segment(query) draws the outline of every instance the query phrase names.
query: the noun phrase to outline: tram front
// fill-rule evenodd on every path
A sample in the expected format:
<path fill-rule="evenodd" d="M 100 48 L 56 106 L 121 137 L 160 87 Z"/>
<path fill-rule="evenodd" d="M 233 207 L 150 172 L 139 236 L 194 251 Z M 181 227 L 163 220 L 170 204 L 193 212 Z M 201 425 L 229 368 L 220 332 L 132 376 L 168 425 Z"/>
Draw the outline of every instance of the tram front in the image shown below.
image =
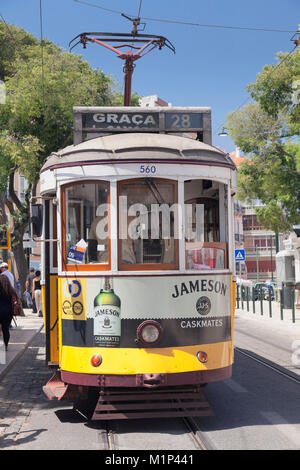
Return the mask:
<path fill-rule="evenodd" d="M 135 131 L 117 127 L 112 133 L 72 145 L 50 156 L 41 171 L 41 188 L 45 215 L 44 238 L 51 241 L 44 244 L 44 293 L 46 316 L 47 358 L 49 363 L 57 363 L 57 371 L 44 389 L 49 398 L 87 398 L 90 391 L 118 390 L 123 398 L 131 390 L 134 394 L 157 390 L 166 392 L 173 398 L 177 395 L 179 386 L 191 391 L 194 387 L 230 377 L 233 358 L 232 338 L 234 309 L 233 256 L 233 208 L 232 199 L 235 189 L 235 166 L 226 154 L 191 135 L 178 135 L 184 129 L 177 127 L 168 133 Z M 203 109 L 192 108 L 190 121 L 194 126 L 184 130 L 207 136 Z M 164 122 L 188 123 L 187 110 L 176 113 L 173 107 L 170 117 L 165 109 L 156 112 L 165 113 Z M 99 107 L 94 114 L 109 117 L 110 125 L 127 120 L 120 114 Z M 142 111 L 133 107 L 127 122 L 142 122 Z M 81 123 L 89 127 L 88 107 L 82 114 Z M 195 120 L 202 111 L 201 127 L 195 128 Z M 168 406 L 168 416 L 174 416 L 175 410 Z M 98 402 L 98 419 L 104 409 Z M 148 123 L 153 123 L 154 110 Z M 136 408 L 132 402 L 131 413 Z"/>

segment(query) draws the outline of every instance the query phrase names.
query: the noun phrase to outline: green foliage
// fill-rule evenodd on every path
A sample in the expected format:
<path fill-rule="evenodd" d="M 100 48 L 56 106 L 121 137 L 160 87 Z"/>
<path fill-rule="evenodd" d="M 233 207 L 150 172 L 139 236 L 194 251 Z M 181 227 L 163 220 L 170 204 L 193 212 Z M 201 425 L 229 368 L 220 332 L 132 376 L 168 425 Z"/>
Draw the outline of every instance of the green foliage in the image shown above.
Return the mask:
<path fill-rule="evenodd" d="M 47 40 L 40 41 L 22 29 L 0 22 L 0 80 L 5 81 L 6 93 L 6 103 L 0 105 L 0 210 L 4 215 L 4 204 L 8 207 L 13 223 L 12 242 L 21 282 L 25 283 L 26 261 L 22 247 L 23 235 L 29 220 L 29 201 L 31 192 L 35 190 L 39 177 L 39 171 L 49 154 L 73 142 L 73 106 L 114 106 L 123 104 L 123 97 L 118 82 L 99 69 L 93 69 L 80 56 L 66 52 Z M 14 189 L 14 177 L 17 172 L 24 175 L 29 184 L 25 196 L 25 201 L 20 201 Z M 133 106 L 138 104 L 138 96 L 133 93 L 132 100 Z"/>
<path fill-rule="evenodd" d="M 35 156 L 37 160 L 33 166 L 33 171 L 42 166 L 44 160 L 52 152 L 73 142 L 73 106 L 108 106 L 121 105 L 123 98 L 119 85 L 112 77 L 105 75 L 101 69 L 92 69 L 88 62 L 84 61 L 80 56 L 66 52 L 49 41 L 43 40 L 43 48 L 39 41 L 28 33 L 11 25 L 0 24 L 0 42 L 4 47 L 0 52 L 0 63 L 3 67 L 2 77 L 5 81 L 6 89 L 6 104 L 0 106 L 0 128 L 6 129 L 8 134 L 24 138 L 30 136 L 37 138 L 41 149 Z M 132 104 L 137 104 L 138 96 L 133 93 Z"/>
<path fill-rule="evenodd" d="M 16 61 L 20 56 L 24 62 L 30 57 L 31 50 L 29 46 L 39 45 L 39 43 L 37 39 L 29 33 L 20 28 L 0 22 L 0 80 L 5 80 L 16 73 L 17 69 Z"/>
<path fill-rule="evenodd" d="M 21 58 L 17 59 L 18 72 L 6 80 L 7 100 L 6 105 L 1 107 L 0 114 L 0 120 L 10 131 L 23 135 L 32 135 L 38 138 L 44 150 L 42 157 L 49 155 L 53 151 L 72 142 L 73 106 L 100 106 L 113 104 L 114 99 L 113 92 L 113 80 L 105 75 L 103 71 L 90 68 L 89 64 L 76 55 L 67 53 L 48 43 L 43 47 L 43 68 L 41 64 L 41 48 L 34 46 L 31 56 L 25 63 Z"/>
<path fill-rule="evenodd" d="M 261 152 L 259 156 L 255 156 L 242 164 L 238 173 L 238 199 L 247 201 L 250 204 L 253 199 L 259 199 L 263 205 L 256 210 L 260 222 L 268 229 L 277 233 L 286 231 L 290 229 L 292 225 L 298 224 L 300 220 L 300 181 L 299 174 L 296 167 L 296 161 L 293 154 L 290 154 L 280 147 L 273 145 Z"/>
<path fill-rule="evenodd" d="M 249 203 L 254 199 L 259 199 L 263 205 L 255 210 L 259 219 L 266 229 L 270 229 L 276 233 L 290 230 L 292 226 L 300 223 L 300 144 L 298 138 L 300 134 L 300 92 L 299 103 L 295 93 L 295 84 L 300 78 L 300 51 L 296 51 L 293 55 L 278 54 L 279 60 L 286 59 L 278 66 L 268 64 L 258 76 L 256 82 L 249 84 L 248 89 L 255 101 L 228 115 L 226 125 L 234 141 L 249 158 L 239 169 L 238 178 L 238 198 Z"/>
<path fill-rule="evenodd" d="M 255 155 L 259 154 L 261 149 L 273 142 L 280 142 L 283 136 L 285 137 L 289 132 L 287 122 L 283 115 L 278 116 L 278 118 L 274 118 L 262 109 L 259 103 L 252 102 L 236 111 L 234 111 L 227 116 L 226 127 L 228 130 L 236 145 L 245 153 Z"/>
<path fill-rule="evenodd" d="M 277 54 L 278 63 L 282 61 L 281 65 L 275 64 L 264 66 L 262 73 L 258 74 L 256 82 L 248 85 L 248 91 L 250 91 L 252 98 L 259 103 L 262 109 L 270 116 L 276 119 L 281 113 L 285 114 L 287 120 L 289 124 L 290 135 L 296 135 L 300 136 L 300 81 L 300 54 L 300 49 L 289 55 L 281 52 Z"/>
<path fill-rule="evenodd" d="M 6 192 L 9 176 L 17 168 L 20 173 L 26 178 L 29 183 L 33 183 L 36 181 L 39 170 L 39 165 L 38 156 L 42 149 L 37 138 L 30 135 L 23 137 L 9 134 L 7 130 L 0 132 L 0 187 L 2 192 Z"/>

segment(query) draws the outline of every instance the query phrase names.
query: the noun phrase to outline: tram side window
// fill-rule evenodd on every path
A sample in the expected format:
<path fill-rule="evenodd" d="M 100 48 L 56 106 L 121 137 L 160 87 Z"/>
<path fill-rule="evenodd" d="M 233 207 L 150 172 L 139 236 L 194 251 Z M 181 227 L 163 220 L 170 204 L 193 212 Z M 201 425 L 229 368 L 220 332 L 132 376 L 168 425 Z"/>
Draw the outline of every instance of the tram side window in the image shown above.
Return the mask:
<path fill-rule="evenodd" d="M 185 196 L 185 249 L 186 269 L 199 270 L 225 269 L 227 266 L 227 260 L 226 225 L 227 217 L 225 213 L 225 192 L 220 189 L 221 186 L 217 181 L 200 179 L 202 180 L 190 180 L 186 181 L 184 186 Z"/>
<path fill-rule="evenodd" d="M 177 219 L 177 182 L 152 178 L 145 178 L 136 180 L 119 182 L 119 269 L 142 269 L 146 270 L 157 269 L 178 269 L 178 240 L 176 236 L 178 228 Z"/>
<path fill-rule="evenodd" d="M 65 189 L 65 205 L 64 209 L 65 221 L 65 263 L 68 265 L 100 264 L 107 265 L 109 261 L 109 225 L 108 216 L 109 184 L 106 182 L 77 183 Z"/>

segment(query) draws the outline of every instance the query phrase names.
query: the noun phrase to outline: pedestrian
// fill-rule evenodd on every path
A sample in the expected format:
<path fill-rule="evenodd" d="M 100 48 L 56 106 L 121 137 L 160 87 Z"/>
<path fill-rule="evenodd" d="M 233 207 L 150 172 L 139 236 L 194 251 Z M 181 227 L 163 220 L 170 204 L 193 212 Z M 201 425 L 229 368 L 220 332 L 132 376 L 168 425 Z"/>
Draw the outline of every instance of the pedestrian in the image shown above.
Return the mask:
<path fill-rule="evenodd" d="M 25 296 L 26 301 L 27 305 L 27 308 L 32 308 L 34 314 L 37 312 L 36 308 L 35 301 L 32 297 L 32 293 L 33 279 L 36 277 L 35 272 L 35 268 L 31 267 L 26 279 L 24 296 Z"/>
<path fill-rule="evenodd" d="M 32 292 L 32 297 L 35 301 L 37 312 L 39 317 L 43 316 L 42 315 L 42 304 L 41 285 L 41 273 L 38 269 L 35 273 L 35 278 L 33 279 Z"/>
<path fill-rule="evenodd" d="M 13 317 L 13 299 L 17 298 L 17 294 L 15 290 L 11 285 L 7 276 L 0 275 L 0 324 L 2 328 L 3 339 L 5 346 L 5 350 L 7 351 L 9 341 L 10 337 L 10 332 L 9 328 Z"/>
<path fill-rule="evenodd" d="M 0 265 L 0 267 L 1 275 L 5 275 L 8 278 L 13 289 L 15 289 L 15 280 L 13 275 L 8 269 L 8 265 L 6 262 L 2 262 Z"/>

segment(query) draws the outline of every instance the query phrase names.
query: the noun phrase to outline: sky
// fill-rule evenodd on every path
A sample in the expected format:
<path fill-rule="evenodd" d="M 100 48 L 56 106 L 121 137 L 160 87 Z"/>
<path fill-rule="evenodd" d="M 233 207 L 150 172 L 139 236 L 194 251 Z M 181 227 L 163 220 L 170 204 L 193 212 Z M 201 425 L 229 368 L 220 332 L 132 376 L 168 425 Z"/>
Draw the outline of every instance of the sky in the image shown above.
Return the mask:
<path fill-rule="evenodd" d="M 212 144 L 228 152 L 235 151 L 235 145 L 231 138 L 218 136 L 226 120 L 226 115 L 239 107 L 249 96 L 246 88 L 248 83 L 256 81 L 256 76 L 265 64 L 277 63 L 276 53 L 280 51 L 289 52 L 294 48 L 291 39 L 300 22 L 300 0 L 253 0 L 249 2 L 238 0 L 81 0 L 84 4 L 74 0 L 0 0 L 0 12 L 5 22 L 21 27 L 39 38 L 41 37 L 40 18 L 40 3 L 42 7 L 42 36 L 69 51 L 69 43 L 74 37 L 83 32 L 98 32 L 129 33 L 132 29 L 132 23 L 120 14 L 136 17 L 140 11 L 141 22 L 146 23 L 143 33 L 165 36 L 176 48 L 175 54 L 165 47 L 161 50 L 156 49 L 137 61 L 133 76 L 132 90 L 140 95 L 146 96 L 156 94 L 161 98 L 174 106 L 208 106 L 212 108 Z M 95 44 L 88 44 L 85 50 L 79 44 L 72 52 L 80 55 L 94 68 L 99 68 L 116 79 L 123 86 L 123 62 L 112 52 Z M 282 32 L 236 29 L 227 26 L 243 28 L 256 28 L 289 31 Z M 212 27 L 206 25 L 225 26 L 228 28 Z"/>

